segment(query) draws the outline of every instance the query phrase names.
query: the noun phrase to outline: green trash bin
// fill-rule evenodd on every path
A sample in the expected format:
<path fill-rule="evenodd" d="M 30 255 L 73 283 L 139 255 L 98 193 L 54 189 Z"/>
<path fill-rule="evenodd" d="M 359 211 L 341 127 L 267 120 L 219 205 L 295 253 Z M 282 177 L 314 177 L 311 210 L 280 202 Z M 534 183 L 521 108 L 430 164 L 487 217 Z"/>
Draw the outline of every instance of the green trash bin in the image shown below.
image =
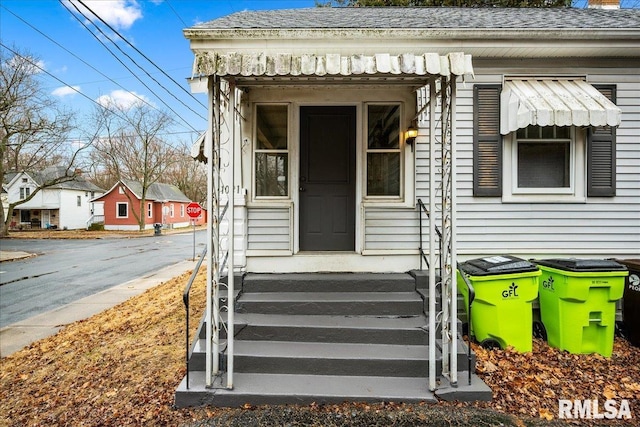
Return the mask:
<path fill-rule="evenodd" d="M 538 296 L 538 277 L 541 273 L 536 265 L 528 261 L 508 255 L 472 259 L 458 265 L 458 288 L 464 299 L 466 313 L 469 320 L 469 334 L 486 347 L 498 346 L 503 349 L 510 345 L 520 352 L 530 352 L 532 348 L 532 303 Z"/>
<path fill-rule="evenodd" d="M 606 357 L 612 355 L 616 315 L 616 303 L 623 295 L 625 278 L 628 274 L 626 267 L 612 260 L 582 259 L 552 259 L 535 261 L 542 272 L 539 287 L 540 315 L 545 329 L 549 345 L 576 354 L 598 353 Z"/>

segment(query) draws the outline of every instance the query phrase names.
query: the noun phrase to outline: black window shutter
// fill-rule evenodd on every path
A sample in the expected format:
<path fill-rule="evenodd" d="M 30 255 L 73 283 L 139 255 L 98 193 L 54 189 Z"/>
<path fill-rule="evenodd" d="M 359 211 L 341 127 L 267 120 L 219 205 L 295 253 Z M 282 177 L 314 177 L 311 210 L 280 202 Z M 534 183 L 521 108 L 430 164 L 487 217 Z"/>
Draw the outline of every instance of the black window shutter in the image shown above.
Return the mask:
<path fill-rule="evenodd" d="M 616 195 L 616 127 L 605 126 L 603 127 L 593 127 L 589 129 L 587 145 L 587 196 L 598 197 L 610 197 Z M 593 85 L 603 94 L 614 103 L 616 103 L 616 85 Z"/>
<path fill-rule="evenodd" d="M 500 99 L 501 85 L 474 85 L 473 116 L 474 127 L 473 134 L 473 196 L 493 197 L 502 195 L 502 138 L 500 134 Z"/>

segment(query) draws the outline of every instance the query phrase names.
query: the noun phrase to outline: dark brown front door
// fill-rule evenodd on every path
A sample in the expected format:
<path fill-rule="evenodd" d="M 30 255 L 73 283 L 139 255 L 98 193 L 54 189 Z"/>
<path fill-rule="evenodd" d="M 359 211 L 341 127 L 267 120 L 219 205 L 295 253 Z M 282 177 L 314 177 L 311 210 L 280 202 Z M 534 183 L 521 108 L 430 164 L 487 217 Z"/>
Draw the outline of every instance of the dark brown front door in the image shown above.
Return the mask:
<path fill-rule="evenodd" d="M 355 224 L 356 156 L 356 108 L 349 106 L 300 107 L 300 177 L 299 188 L 300 210 L 300 251 L 355 251 Z"/>

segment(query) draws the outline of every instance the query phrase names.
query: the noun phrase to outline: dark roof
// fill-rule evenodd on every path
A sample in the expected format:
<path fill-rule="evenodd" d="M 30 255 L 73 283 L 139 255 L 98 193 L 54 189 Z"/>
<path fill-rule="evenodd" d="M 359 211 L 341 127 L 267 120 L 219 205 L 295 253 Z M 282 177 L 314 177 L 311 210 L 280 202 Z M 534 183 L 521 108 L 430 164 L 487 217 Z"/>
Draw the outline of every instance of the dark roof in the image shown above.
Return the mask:
<path fill-rule="evenodd" d="M 53 189 L 66 189 L 83 191 L 104 192 L 103 189 L 88 181 L 81 175 L 75 175 L 64 167 L 51 166 L 46 168 L 41 171 L 36 171 L 26 172 L 36 183 L 38 185 L 42 185 L 47 182 L 50 182 L 54 180 L 62 180 L 64 181 L 52 185 L 46 188 Z"/>
<path fill-rule="evenodd" d="M 640 29 L 640 9 L 592 9 L 570 8 L 463 8 L 441 7 L 344 7 L 338 8 L 318 7 L 314 8 L 258 11 L 242 11 L 194 26 L 193 29 L 375 29 L 545 29 L 592 29 L 596 28 L 619 29 Z"/>
<path fill-rule="evenodd" d="M 177 186 L 163 183 L 153 183 L 148 187 L 146 198 L 148 200 L 185 202 L 189 202 L 191 201 Z M 140 182 L 125 180 L 124 183 L 139 199 L 141 197 L 142 189 L 142 185 Z"/>

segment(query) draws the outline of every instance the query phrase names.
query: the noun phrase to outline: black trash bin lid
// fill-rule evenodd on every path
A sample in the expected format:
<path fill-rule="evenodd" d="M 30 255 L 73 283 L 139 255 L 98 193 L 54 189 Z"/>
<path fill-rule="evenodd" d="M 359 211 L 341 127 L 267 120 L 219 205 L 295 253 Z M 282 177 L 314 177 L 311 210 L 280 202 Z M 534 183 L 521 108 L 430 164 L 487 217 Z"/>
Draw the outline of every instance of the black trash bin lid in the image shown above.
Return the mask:
<path fill-rule="evenodd" d="M 616 259 L 615 261 L 626 266 L 630 270 L 634 270 L 640 272 L 640 259 Z"/>
<path fill-rule="evenodd" d="M 526 260 L 508 255 L 500 255 L 469 260 L 459 265 L 460 269 L 472 276 L 483 276 L 507 274 L 530 272 L 537 271 L 538 267 L 534 264 Z"/>
<path fill-rule="evenodd" d="M 572 272 L 600 272 L 623 271 L 627 270 L 627 267 L 613 260 L 601 259 L 596 259 L 556 258 L 558 259 L 535 260 L 534 263 L 544 266 Z"/>

